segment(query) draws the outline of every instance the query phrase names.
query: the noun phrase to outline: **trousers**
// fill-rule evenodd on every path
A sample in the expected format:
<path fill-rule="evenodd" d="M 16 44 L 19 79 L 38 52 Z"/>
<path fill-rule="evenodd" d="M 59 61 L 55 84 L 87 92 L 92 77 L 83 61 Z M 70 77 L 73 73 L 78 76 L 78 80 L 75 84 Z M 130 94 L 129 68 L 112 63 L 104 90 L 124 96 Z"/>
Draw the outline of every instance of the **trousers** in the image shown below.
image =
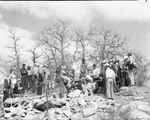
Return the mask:
<path fill-rule="evenodd" d="M 134 76 L 133 70 L 129 70 L 129 78 L 131 87 L 133 85 L 135 85 Z"/>
<path fill-rule="evenodd" d="M 108 78 L 106 81 L 106 95 L 108 99 L 114 99 L 114 94 L 113 83 L 113 79 L 112 78 Z"/>

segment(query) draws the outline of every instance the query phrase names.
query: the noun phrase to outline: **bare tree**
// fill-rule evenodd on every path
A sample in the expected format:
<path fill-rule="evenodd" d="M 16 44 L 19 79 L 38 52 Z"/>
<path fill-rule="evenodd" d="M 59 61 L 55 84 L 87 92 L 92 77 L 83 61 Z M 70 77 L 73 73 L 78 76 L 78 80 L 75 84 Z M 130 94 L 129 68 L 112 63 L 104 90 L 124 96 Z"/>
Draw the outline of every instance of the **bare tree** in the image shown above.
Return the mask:
<path fill-rule="evenodd" d="M 43 54 L 39 54 L 37 51 L 39 47 L 38 45 L 34 45 L 36 46 L 32 46 L 28 51 L 29 52 L 32 54 L 32 59 L 33 65 L 35 65 L 37 61 L 37 59 L 41 57 L 42 55 Z"/>
<path fill-rule="evenodd" d="M 73 41 L 75 42 L 76 48 L 75 54 L 78 53 L 82 52 L 82 59 L 86 60 L 85 59 L 86 47 L 88 47 L 90 43 L 90 41 L 91 41 L 94 34 L 94 28 L 90 27 L 90 29 L 86 31 L 85 31 L 80 28 L 76 28 L 74 31 L 74 36 L 72 40 Z"/>
<path fill-rule="evenodd" d="M 45 48 L 52 56 L 54 61 L 55 61 L 55 65 L 58 65 L 56 64 L 61 63 L 63 65 L 65 60 L 64 59 L 65 49 L 69 47 L 70 43 L 69 42 L 70 37 L 69 36 L 69 31 L 68 26 L 69 28 L 69 22 L 67 21 L 61 21 L 59 20 L 58 22 L 49 27 L 44 28 L 41 32 L 39 38 L 38 36 L 38 40 Z M 61 56 L 61 61 L 62 62 L 58 61 L 59 60 L 59 56 Z"/>
<path fill-rule="evenodd" d="M 9 36 L 11 41 L 9 46 L 6 47 L 9 48 L 12 53 L 13 54 L 9 55 L 9 57 L 11 60 L 11 62 L 14 62 L 14 66 L 16 70 L 16 74 L 17 78 L 20 78 L 20 54 L 21 56 L 20 52 L 22 48 L 19 44 L 19 42 L 21 39 L 21 37 L 20 36 L 16 36 L 18 35 L 12 30 L 8 31 L 10 32 L 10 36 Z"/>
<path fill-rule="evenodd" d="M 95 30 L 98 32 L 96 32 L 94 40 L 91 43 L 91 45 L 93 48 L 94 55 L 92 52 L 91 57 L 93 58 L 99 63 L 106 58 L 110 58 L 114 56 L 118 56 L 122 55 L 122 54 L 127 47 L 127 44 L 128 38 L 118 33 L 113 31 L 114 30 L 103 28 L 102 26 L 102 28 Z"/>
<path fill-rule="evenodd" d="M 146 57 L 141 53 L 134 50 L 132 50 L 131 53 L 133 54 L 137 69 L 137 72 L 135 77 L 136 81 L 136 84 L 139 86 L 143 86 L 150 78 L 149 73 L 150 67 L 150 63 Z"/>
<path fill-rule="evenodd" d="M 85 31 L 80 28 L 76 28 L 74 31 L 73 40 L 71 41 L 74 41 L 76 45 L 76 50 L 74 55 L 76 55 L 76 53 L 80 53 L 81 52 L 82 54 L 82 58 L 81 56 L 82 62 L 81 67 L 80 69 L 81 73 L 80 75 L 85 77 L 86 73 L 86 60 L 85 56 L 87 55 L 85 55 L 87 50 L 85 49 L 90 45 L 90 41 L 91 41 L 94 34 L 94 28 L 90 27 L 90 29 L 86 31 Z"/>
<path fill-rule="evenodd" d="M 11 68 L 12 67 L 9 61 L 4 58 L 3 56 L 3 59 L 1 55 L 0 60 L 0 72 L 4 77 L 8 77 L 6 76 L 8 75 Z"/>

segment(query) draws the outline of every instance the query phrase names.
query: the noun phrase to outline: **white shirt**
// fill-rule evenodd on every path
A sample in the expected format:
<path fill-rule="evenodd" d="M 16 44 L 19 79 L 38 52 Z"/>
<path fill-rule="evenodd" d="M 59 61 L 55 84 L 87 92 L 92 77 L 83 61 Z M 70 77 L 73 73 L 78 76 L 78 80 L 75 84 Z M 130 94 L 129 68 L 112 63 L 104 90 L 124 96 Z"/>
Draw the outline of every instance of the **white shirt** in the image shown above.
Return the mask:
<path fill-rule="evenodd" d="M 16 79 L 16 75 L 12 73 L 9 75 L 9 79 L 10 79 L 12 84 L 16 84 L 17 80 Z"/>
<path fill-rule="evenodd" d="M 134 58 L 132 57 L 134 56 L 130 56 L 129 58 L 130 64 L 134 64 L 135 62 Z"/>
<path fill-rule="evenodd" d="M 106 70 L 106 79 L 111 78 L 115 78 L 115 74 L 113 70 L 108 67 Z"/>
<path fill-rule="evenodd" d="M 32 70 L 27 70 L 28 74 L 28 75 L 32 75 Z"/>
<path fill-rule="evenodd" d="M 37 67 L 33 67 L 32 71 L 34 75 L 37 75 L 39 70 L 39 68 Z"/>
<path fill-rule="evenodd" d="M 92 83 L 93 79 L 90 75 L 86 75 L 86 79 L 90 80 Z"/>

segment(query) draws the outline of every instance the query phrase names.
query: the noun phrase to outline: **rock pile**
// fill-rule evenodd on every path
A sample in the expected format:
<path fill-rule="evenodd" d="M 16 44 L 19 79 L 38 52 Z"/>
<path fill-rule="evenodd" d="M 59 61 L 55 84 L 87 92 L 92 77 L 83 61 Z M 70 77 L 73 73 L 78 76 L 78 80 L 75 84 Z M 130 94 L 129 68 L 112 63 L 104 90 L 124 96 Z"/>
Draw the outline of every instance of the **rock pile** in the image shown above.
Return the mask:
<path fill-rule="evenodd" d="M 132 96 L 129 92 L 129 91 L 133 91 L 134 93 L 134 89 L 130 88 L 123 88 L 121 92 L 117 95 L 115 100 L 109 100 L 107 99 L 102 95 L 84 96 L 86 95 L 82 94 L 80 90 L 76 90 L 72 92 L 68 95 L 68 98 L 58 99 L 60 98 L 49 97 L 47 101 L 45 96 L 33 96 L 19 97 L 12 99 L 7 99 L 4 104 L 5 107 L 4 112 L 4 117 L 0 119 L 3 119 L 2 120 L 6 118 L 16 120 L 69 120 L 150 120 L 150 105 L 148 102 L 142 101 L 145 98 L 141 96 L 133 96 L 137 94 L 133 93 Z M 123 91 L 127 93 L 125 95 L 124 97 Z M 125 98 L 129 98 L 130 99 L 125 99 Z"/>
<path fill-rule="evenodd" d="M 114 101 L 109 101 L 102 96 L 93 95 L 95 96 L 84 96 L 81 92 L 80 90 L 75 90 L 77 91 L 71 92 L 68 96 L 70 97 L 68 98 L 61 99 L 57 98 L 49 97 L 48 101 L 46 103 L 46 97 L 42 96 L 32 96 L 19 98 L 19 97 L 12 99 L 10 98 L 5 101 L 4 105 L 5 107 L 4 112 L 4 118 L 15 119 L 19 119 L 42 120 L 46 119 L 61 120 L 70 120 L 68 119 L 75 120 L 85 120 L 94 120 L 102 118 L 108 118 L 109 116 L 108 112 L 109 110 L 114 108 Z M 48 107 L 48 112 L 46 111 L 47 109 Z"/>

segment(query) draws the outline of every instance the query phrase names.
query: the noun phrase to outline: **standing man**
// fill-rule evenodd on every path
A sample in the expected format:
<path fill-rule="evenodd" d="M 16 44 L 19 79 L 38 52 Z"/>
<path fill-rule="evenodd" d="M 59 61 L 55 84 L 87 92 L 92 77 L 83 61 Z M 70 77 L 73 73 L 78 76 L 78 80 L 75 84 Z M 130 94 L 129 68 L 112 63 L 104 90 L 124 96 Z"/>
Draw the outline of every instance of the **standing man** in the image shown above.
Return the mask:
<path fill-rule="evenodd" d="M 4 81 L 4 83 L 3 87 L 4 85 L 3 90 L 3 101 L 4 103 L 6 99 L 9 98 L 10 94 L 11 89 L 10 91 L 11 87 L 11 81 L 8 76 Z"/>
<path fill-rule="evenodd" d="M 33 81 L 32 86 L 33 89 L 32 90 L 33 94 L 36 94 L 37 90 L 38 78 L 39 76 L 38 75 L 39 65 L 34 65 L 32 70 L 33 78 L 32 77 Z"/>
<path fill-rule="evenodd" d="M 20 69 L 21 77 L 21 83 L 23 88 L 22 89 L 22 94 L 24 94 L 26 89 L 27 89 L 27 85 L 28 81 L 27 83 L 28 75 L 27 77 L 28 73 L 26 69 L 26 64 L 22 64 L 22 68 Z"/>
<path fill-rule="evenodd" d="M 129 74 L 127 65 L 127 61 L 128 57 L 126 56 L 125 56 L 121 65 L 121 74 L 122 82 L 122 86 L 129 86 L 130 85 Z"/>
<path fill-rule="evenodd" d="M 37 95 L 42 95 L 42 91 L 44 78 L 43 70 L 40 66 L 39 68 L 38 74 L 38 78 L 37 91 Z"/>
<path fill-rule="evenodd" d="M 113 85 L 115 78 L 115 73 L 111 68 L 110 70 L 110 66 L 107 62 L 106 67 L 106 95 L 108 99 L 112 99 L 113 101 L 114 97 L 114 92 Z"/>
<path fill-rule="evenodd" d="M 80 69 L 80 78 L 83 78 L 81 77 L 85 78 L 86 76 L 86 68 L 85 59 L 83 57 Z"/>
<path fill-rule="evenodd" d="M 131 53 L 128 53 L 127 56 L 128 56 L 127 63 L 129 75 L 130 85 L 133 86 L 135 85 L 134 74 L 134 70 L 137 69 L 135 61 Z"/>
<path fill-rule="evenodd" d="M 100 76 L 102 80 L 102 82 L 98 82 L 98 87 L 100 87 L 101 85 L 102 89 L 102 93 L 103 91 L 105 95 L 106 91 L 106 65 L 107 61 L 103 60 L 105 61 L 102 61 L 101 65 L 101 69 Z"/>
<path fill-rule="evenodd" d="M 65 88 L 63 79 L 62 75 L 62 71 L 61 66 L 57 68 L 56 71 L 56 77 L 55 81 L 58 85 L 60 93 L 59 96 L 61 98 L 63 98 L 65 93 Z"/>
<path fill-rule="evenodd" d="M 117 73 L 116 81 L 117 87 L 118 85 L 120 89 L 122 84 L 120 83 L 122 82 L 121 73 L 120 61 L 117 59 L 115 62 L 115 64 L 117 68 L 117 72 L 116 75 Z"/>
<path fill-rule="evenodd" d="M 111 59 L 109 62 L 110 69 L 112 69 L 114 71 L 115 75 L 114 81 L 113 84 L 115 92 L 119 92 L 120 90 L 116 83 L 117 73 L 117 69 L 118 71 L 116 64 L 114 62 L 116 61 Z"/>

